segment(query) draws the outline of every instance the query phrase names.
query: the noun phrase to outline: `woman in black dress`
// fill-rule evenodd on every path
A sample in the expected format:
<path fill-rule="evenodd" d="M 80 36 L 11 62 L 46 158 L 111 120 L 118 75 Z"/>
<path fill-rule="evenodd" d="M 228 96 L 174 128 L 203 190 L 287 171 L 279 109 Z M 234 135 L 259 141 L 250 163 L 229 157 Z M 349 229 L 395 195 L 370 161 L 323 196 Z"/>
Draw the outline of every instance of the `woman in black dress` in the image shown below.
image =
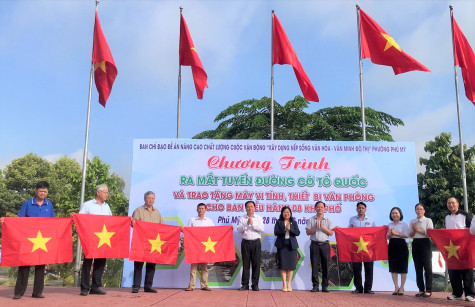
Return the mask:
<path fill-rule="evenodd" d="M 280 270 L 283 283 L 282 291 L 287 292 L 292 291 L 291 283 L 293 272 L 296 268 L 298 243 L 296 238 L 300 233 L 297 223 L 293 217 L 290 207 L 284 206 L 281 210 L 280 216 L 274 227 L 274 233 L 277 237 L 275 243 L 277 250 L 278 267 Z"/>

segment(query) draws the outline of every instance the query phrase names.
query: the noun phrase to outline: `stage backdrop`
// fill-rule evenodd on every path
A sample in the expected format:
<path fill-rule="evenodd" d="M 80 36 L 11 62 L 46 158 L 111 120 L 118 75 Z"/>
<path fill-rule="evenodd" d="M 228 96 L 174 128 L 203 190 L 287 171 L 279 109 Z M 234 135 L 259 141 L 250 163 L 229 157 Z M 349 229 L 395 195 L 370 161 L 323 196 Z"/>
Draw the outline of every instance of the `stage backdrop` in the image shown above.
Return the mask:
<path fill-rule="evenodd" d="M 283 205 L 290 205 L 300 228 L 298 260 L 293 289 L 312 289 L 309 253 L 309 237 L 305 233 L 306 220 L 315 214 L 314 205 L 317 200 L 323 200 L 327 205 L 326 216 L 330 218 L 335 226 L 347 227 L 350 217 L 356 215 L 356 203 L 363 200 L 367 205 L 367 215 L 374 217 L 377 225 L 386 225 L 390 222 L 389 211 L 395 205 L 402 209 L 405 222 L 415 217 L 414 206 L 418 201 L 414 147 L 413 143 L 387 142 L 276 141 L 262 140 L 202 140 L 180 139 L 136 139 L 133 144 L 133 158 L 129 215 L 139 206 L 144 205 L 143 194 L 150 190 L 156 193 L 156 207 L 160 210 L 167 224 L 187 226 L 190 218 L 196 215 L 196 207 L 201 201 L 208 206 L 206 216 L 212 219 L 216 225 L 233 225 L 236 230 L 239 217 L 245 214 L 244 201 L 253 200 L 256 204 L 256 213 L 262 216 L 265 224 L 265 232 L 262 236 L 262 252 L 260 289 L 281 289 L 281 281 L 279 271 L 276 266 L 273 228 Z M 241 279 L 242 267 L 240 250 L 241 236 L 234 230 L 236 261 L 209 265 L 209 285 L 226 288 L 239 288 Z M 168 288 L 184 288 L 188 286 L 190 265 L 185 264 L 182 243 L 175 266 L 158 265 L 153 286 Z M 330 289 L 351 289 L 353 285 L 350 263 L 338 262 L 335 256 L 330 263 Z M 373 290 L 392 290 L 393 287 L 386 261 L 375 262 Z M 125 259 L 122 286 L 131 288 L 133 276 L 133 263 Z M 405 290 L 416 290 L 414 268 L 410 258 L 408 280 Z"/>

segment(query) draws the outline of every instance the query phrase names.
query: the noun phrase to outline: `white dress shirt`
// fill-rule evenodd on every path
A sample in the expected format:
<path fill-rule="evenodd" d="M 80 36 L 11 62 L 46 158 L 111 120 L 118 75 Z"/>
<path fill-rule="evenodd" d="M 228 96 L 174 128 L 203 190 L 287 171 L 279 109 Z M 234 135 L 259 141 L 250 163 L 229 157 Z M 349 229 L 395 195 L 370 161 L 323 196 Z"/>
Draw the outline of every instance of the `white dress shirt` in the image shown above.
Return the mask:
<path fill-rule="evenodd" d="M 424 216 L 420 219 L 414 219 L 410 221 L 411 226 L 410 227 L 412 232 L 412 224 L 416 224 L 421 231 L 423 231 L 424 234 L 418 233 L 420 232 L 415 232 L 413 238 L 426 238 L 430 237 L 427 234 L 427 229 L 433 229 L 433 223 L 431 219 Z"/>
<path fill-rule="evenodd" d="M 251 217 L 250 217 L 246 214 L 239 219 L 237 230 L 242 235 L 242 239 L 247 240 L 252 240 L 261 239 L 261 235 L 264 231 L 264 227 L 263 220 L 260 216 L 255 214 Z M 248 219 L 251 218 L 253 223 L 252 225 L 248 225 Z"/>

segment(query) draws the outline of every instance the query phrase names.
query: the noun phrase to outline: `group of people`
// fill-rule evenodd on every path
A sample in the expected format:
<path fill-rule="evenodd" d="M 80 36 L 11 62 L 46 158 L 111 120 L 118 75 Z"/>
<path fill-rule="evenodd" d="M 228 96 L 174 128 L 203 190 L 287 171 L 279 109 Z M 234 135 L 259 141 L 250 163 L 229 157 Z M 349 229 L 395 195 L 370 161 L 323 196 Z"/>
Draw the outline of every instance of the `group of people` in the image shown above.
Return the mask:
<path fill-rule="evenodd" d="M 388 263 L 394 286 L 393 295 L 404 295 L 404 289 L 408 268 L 409 251 L 406 239 L 412 237 L 412 252 L 419 291 L 415 297 L 430 297 L 432 293 L 432 261 L 431 242 L 426 230 L 433 229 L 433 221 L 425 216 L 425 207 L 420 203 L 415 206 L 416 218 L 410 221 L 409 225 L 403 221 L 403 214 L 400 208 L 395 207 L 390 210 L 387 238 L 389 242 L 388 247 Z M 255 204 L 252 200 L 245 203 L 246 214 L 240 217 L 237 230 L 242 236 L 241 249 L 243 268 L 240 291 L 259 291 L 259 281 L 261 250 L 261 237 L 264 230 L 263 218 L 255 213 Z M 316 215 L 308 219 L 305 229 L 310 238 L 310 258 L 312 270 L 312 292 L 319 292 L 319 266 L 321 270 L 321 292 L 329 292 L 328 266 L 330 258 L 330 238 L 333 234 L 333 223 L 325 214 L 325 203 L 319 200 L 315 205 Z M 283 281 L 282 292 L 292 292 L 291 283 L 297 260 L 298 241 L 296 237 L 300 235 L 300 230 L 289 206 L 284 206 L 274 227 L 275 243 L 277 250 L 277 264 Z M 81 295 L 95 294 L 102 295 L 107 294 L 101 288 L 106 259 L 102 258 L 91 259 L 84 257 L 81 275 Z M 50 185 L 45 181 L 39 181 L 36 186 L 34 197 L 25 201 L 18 214 L 19 217 L 55 217 L 54 208 L 50 201 L 46 199 Z M 462 300 L 464 293 L 466 301 L 475 301 L 473 269 L 459 270 L 448 269 L 453 292 L 447 299 L 452 300 Z M 475 235 L 475 217 L 471 220 L 466 212 L 459 209 L 459 201 L 451 196 L 447 201 L 447 207 L 450 212 L 445 219 L 446 229 L 457 229 L 470 228 L 471 235 Z M 374 262 L 352 262 L 355 289 L 351 292 L 355 294 L 363 293 L 374 294 L 372 288 Z M 79 214 L 112 215 L 111 209 L 107 203 L 108 187 L 102 183 L 96 187 L 95 198 L 81 205 Z M 156 223 L 163 223 L 163 219 L 159 210 L 154 207 L 156 193 L 149 191 L 144 194 L 144 205 L 135 209 L 132 216 L 132 228 L 137 220 Z M 356 206 L 357 215 L 350 218 L 348 227 L 376 227 L 375 221 L 366 215 L 367 204 L 359 201 Z M 207 284 L 208 276 L 207 263 L 191 264 L 190 280 L 186 291 L 193 291 L 195 287 L 196 273 L 199 266 L 201 271 L 200 288 L 205 291 L 211 291 Z M 13 299 L 20 299 L 26 291 L 30 266 L 19 266 Z M 197 207 L 197 216 L 189 220 L 188 227 L 214 226 L 213 221 L 205 216 L 207 206 L 201 202 Z M 32 297 L 43 298 L 45 265 L 36 265 Z M 144 292 L 158 292 L 152 286 L 155 270 L 155 263 L 147 263 L 145 269 Z M 144 263 L 135 261 L 132 293 L 138 293 L 142 282 L 142 271 Z M 364 265 L 365 280 L 363 285 L 362 270 Z M 401 275 L 399 284 L 397 276 Z M 0 224 L 4 221 L 1 217 Z"/>

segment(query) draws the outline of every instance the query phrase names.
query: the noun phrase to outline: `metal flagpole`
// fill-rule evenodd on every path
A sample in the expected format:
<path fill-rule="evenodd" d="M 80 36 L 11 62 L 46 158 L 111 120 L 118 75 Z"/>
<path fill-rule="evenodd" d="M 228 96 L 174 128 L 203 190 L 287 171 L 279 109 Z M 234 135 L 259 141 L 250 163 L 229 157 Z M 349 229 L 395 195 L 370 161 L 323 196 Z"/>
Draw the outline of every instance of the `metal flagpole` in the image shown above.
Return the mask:
<path fill-rule="evenodd" d="M 273 36 L 274 10 L 272 10 L 272 21 L 271 26 L 272 24 L 271 35 L 271 140 L 275 139 L 274 138 L 274 80 L 273 71 L 274 73 L 273 66 Z"/>
<path fill-rule="evenodd" d="M 85 191 L 85 185 L 87 165 L 88 144 L 89 128 L 90 116 L 91 106 L 92 86 L 94 67 L 94 63 L 91 61 L 90 77 L 88 99 L 87 116 L 86 123 L 85 142 L 83 156 L 83 160 L 82 179 L 81 183 L 80 206 L 84 203 Z M 76 254 L 76 258 L 74 272 L 74 286 L 80 286 L 79 278 L 79 274 L 81 265 L 81 258 L 82 250 L 80 242 L 78 237 L 77 243 Z M 97 13 L 99 1 L 96 0 L 96 6 L 95 10 Z M 94 41 L 94 35 L 93 38 Z"/>
<path fill-rule="evenodd" d="M 180 126 L 181 106 L 181 69 L 180 58 L 179 60 L 179 65 L 178 84 L 178 93 L 177 112 L 177 138 L 181 137 L 180 136 Z M 183 8 L 181 6 L 180 9 L 180 37 L 181 39 L 181 22 L 182 12 Z M 179 49 L 180 47 L 180 39 L 179 40 Z"/>
<path fill-rule="evenodd" d="M 358 41 L 359 59 L 359 69 L 360 91 L 361 108 L 362 124 L 362 131 L 363 141 L 366 141 L 366 137 L 365 118 L 364 100 L 363 95 L 363 79 L 362 62 L 361 41 L 361 35 L 360 30 L 361 32 L 360 23 L 360 17 L 359 10 L 360 8 L 358 4 L 356 5 L 357 17 Z"/>
<path fill-rule="evenodd" d="M 453 25 L 453 6 L 449 4 L 450 12 L 451 23 L 452 37 L 453 46 L 454 66 L 454 77 L 455 81 L 456 101 L 457 108 L 458 124 L 459 137 L 460 155 L 461 164 L 462 178 L 463 191 L 464 209 L 468 213 L 468 201 L 467 190 L 466 177 L 465 164 L 463 148 L 462 133 L 461 121 L 460 108 L 459 99 L 458 84 L 457 67 L 456 69 L 455 54 L 454 32 Z"/>

